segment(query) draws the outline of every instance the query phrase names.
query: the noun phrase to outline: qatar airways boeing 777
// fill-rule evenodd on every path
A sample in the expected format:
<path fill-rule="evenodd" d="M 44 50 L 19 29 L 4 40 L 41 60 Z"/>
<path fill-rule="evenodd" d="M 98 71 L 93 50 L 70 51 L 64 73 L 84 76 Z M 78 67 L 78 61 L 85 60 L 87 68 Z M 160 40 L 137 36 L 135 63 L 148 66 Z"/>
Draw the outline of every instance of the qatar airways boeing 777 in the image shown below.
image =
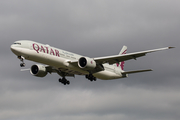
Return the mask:
<path fill-rule="evenodd" d="M 96 81 L 96 78 L 104 80 L 109 80 L 121 78 L 124 78 L 128 76 L 128 74 L 135 73 L 151 71 L 153 70 L 149 69 L 132 71 L 124 71 L 124 61 L 130 60 L 131 59 L 135 59 L 136 61 L 136 58 L 144 56 L 148 53 L 154 52 L 162 50 L 174 48 L 172 47 L 168 47 L 150 50 L 138 52 L 135 52 L 126 54 L 127 50 L 127 46 L 124 46 L 118 55 L 107 56 L 103 57 L 90 58 L 85 56 L 83 56 L 70 52 L 53 47 L 46 44 L 43 44 L 36 42 L 28 40 L 20 40 L 15 42 L 11 45 L 11 49 L 14 54 L 20 59 L 22 63 L 20 64 L 21 68 L 25 66 L 24 59 L 30 60 L 36 62 L 41 63 L 43 64 L 36 64 L 31 66 L 30 71 L 31 74 L 38 77 L 45 77 L 48 73 L 52 73 L 54 72 L 60 75 L 62 78 L 59 79 L 59 83 L 60 82 L 65 85 L 69 85 L 70 83 L 66 78 L 66 76 L 74 77 L 76 75 L 83 75 L 88 79 L 91 81 Z"/>

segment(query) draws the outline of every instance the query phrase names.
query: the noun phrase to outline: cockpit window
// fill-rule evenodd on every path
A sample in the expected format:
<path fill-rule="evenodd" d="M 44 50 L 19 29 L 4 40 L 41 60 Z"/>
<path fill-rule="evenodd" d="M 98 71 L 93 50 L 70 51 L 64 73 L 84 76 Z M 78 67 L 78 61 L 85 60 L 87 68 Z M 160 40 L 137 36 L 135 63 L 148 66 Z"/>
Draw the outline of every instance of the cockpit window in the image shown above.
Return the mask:
<path fill-rule="evenodd" d="M 13 43 L 16 44 L 21 45 L 21 43 L 15 42 L 17 43 Z"/>

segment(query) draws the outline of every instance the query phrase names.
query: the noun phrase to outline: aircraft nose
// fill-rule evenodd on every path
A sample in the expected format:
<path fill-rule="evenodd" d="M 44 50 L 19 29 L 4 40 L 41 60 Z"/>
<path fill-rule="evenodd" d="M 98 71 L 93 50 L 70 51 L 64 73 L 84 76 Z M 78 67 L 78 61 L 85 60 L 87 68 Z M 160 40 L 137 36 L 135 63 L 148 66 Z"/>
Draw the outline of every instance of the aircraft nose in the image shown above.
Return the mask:
<path fill-rule="evenodd" d="M 13 45 L 12 44 L 10 48 L 11 50 L 14 54 L 18 55 L 22 52 L 20 51 L 22 50 L 18 49 L 19 48 Z"/>
<path fill-rule="evenodd" d="M 12 49 L 10 50 L 14 50 L 14 48 L 12 44 L 10 48 Z"/>
<path fill-rule="evenodd" d="M 14 45 L 10 45 L 12 46 L 10 47 L 12 52 L 16 51 L 15 50 L 15 46 Z"/>

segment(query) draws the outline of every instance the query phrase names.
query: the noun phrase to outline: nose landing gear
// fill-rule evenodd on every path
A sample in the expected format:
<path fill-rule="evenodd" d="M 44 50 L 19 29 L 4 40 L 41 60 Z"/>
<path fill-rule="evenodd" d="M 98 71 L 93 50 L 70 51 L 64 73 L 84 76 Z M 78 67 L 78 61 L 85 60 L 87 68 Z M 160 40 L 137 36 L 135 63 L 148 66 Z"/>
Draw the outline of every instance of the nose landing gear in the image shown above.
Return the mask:
<path fill-rule="evenodd" d="M 24 59 L 26 59 L 22 56 L 18 56 L 18 60 L 19 58 L 22 63 L 20 63 L 20 67 L 25 67 Z"/>
<path fill-rule="evenodd" d="M 21 67 L 25 67 L 25 63 L 21 63 L 20 66 Z"/>

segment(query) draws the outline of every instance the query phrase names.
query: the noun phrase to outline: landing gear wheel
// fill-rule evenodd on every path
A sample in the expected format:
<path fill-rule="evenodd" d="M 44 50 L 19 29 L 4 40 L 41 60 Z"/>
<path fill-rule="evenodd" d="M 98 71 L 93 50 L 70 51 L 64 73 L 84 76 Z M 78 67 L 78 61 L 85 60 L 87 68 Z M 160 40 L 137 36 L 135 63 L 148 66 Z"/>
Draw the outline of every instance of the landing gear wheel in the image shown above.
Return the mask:
<path fill-rule="evenodd" d="M 92 82 L 92 81 L 96 81 L 96 77 L 95 77 L 91 74 L 87 75 L 85 75 L 86 78 Z"/>
<path fill-rule="evenodd" d="M 25 67 L 25 63 L 21 63 L 20 66 L 21 67 Z"/>
<path fill-rule="evenodd" d="M 64 78 L 61 79 L 60 77 L 59 82 L 60 82 L 65 85 L 67 84 L 68 86 L 70 83 L 70 81 L 69 81 Z"/>
<path fill-rule="evenodd" d="M 66 82 L 69 86 L 70 82 L 70 81 L 66 81 Z"/>
<path fill-rule="evenodd" d="M 26 59 L 22 56 L 18 56 L 18 60 L 19 58 L 22 63 L 20 65 L 21 67 L 25 67 L 24 59 Z"/>

